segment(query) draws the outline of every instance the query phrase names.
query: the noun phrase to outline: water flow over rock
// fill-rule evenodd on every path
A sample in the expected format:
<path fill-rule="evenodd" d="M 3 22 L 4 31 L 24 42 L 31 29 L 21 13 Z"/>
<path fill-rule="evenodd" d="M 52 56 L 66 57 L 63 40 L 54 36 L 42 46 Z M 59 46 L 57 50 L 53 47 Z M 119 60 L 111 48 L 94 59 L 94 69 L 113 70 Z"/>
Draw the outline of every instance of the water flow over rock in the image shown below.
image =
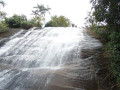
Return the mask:
<path fill-rule="evenodd" d="M 18 37 L 20 35 L 14 35 L 17 36 L 13 38 L 7 43 L 2 47 L 0 49 L 0 58 L 1 56 L 0 62 L 4 64 L 8 64 L 16 67 L 27 68 L 57 68 L 62 66 L 60 65 L 64 65 L 68 57 L 69 52 L 73 50 L 75 47 L 79 45 L 80 40 L 84 39 L 82 31 L 78 30 L 80 29 L 62 28 L 46 28 L 42 30 L 31 30 L 27 32 L 24 36 Z"/>
<path fill-rule="evenodd" d="M 61 27 L 57 28 L 47 28 L 39 30 L 40 29 L 36 30 L 32 29 L 27 32 L 23 31 L 18 32 L 18 33 L 11 37 L 9 41 L 4 45 L 0 48 L 0 89 L 17 90 L 93 90 L 93 87 L 95 83 L 94 74 L 94 67 L 91 60 L 92 56 L 82 59 L 81 54 L 82 49 L 86 49 L 97 48 L 101 46 L 101 45 L 98 41 L 98 40 L 92 38 L 87 35 L 83 34 L 84 29 L 72 28 L 64 28 Z M 89 89 L 87 87 L 91 86 Z"/>

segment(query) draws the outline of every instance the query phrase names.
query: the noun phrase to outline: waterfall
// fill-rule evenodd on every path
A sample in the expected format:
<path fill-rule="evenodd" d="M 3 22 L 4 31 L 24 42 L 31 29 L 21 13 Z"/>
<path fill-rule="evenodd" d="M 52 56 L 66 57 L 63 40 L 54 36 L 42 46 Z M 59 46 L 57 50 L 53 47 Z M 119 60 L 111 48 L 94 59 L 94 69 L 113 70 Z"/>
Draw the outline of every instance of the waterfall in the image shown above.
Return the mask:
<path fill-rule="evenodd" d="M 48 86 L 53 76 L 55 76 L 56 71 L 64 70 L 66 70 L 62 68 L 67 68 L 72 67 L 70 68 L 74 69 L 76 68 L 75 64 L 76 65 L 80 66 L 81 58 L 81 48 L 83 48 L 83 46 L 88 47 L 86 43 L 85 41 L 85 37 L 83 33 L 83 29 L 74 28 L 68 27 L 70 28 L 64 28 L 60 27 L 56 28 L 55 27 L 51 28 L 49 27 L 47 28 L 35 30 L 34 28 L 24 33 L 26 31 L 21 31 L 14 35 L 15 36 L 10 37 L 10 40 L 3 45 L 0 49 L 0 89 L 17 90 L 60 90 L 58 89 L 49 89 Z M 100 46 L 99 42 L 98 45 L 96 42 L 95 46 Z M 89 42 L 90 46 L 89 47 L 90 47 L 94 46 Z M 91 39 L 95 42 L 97 40 Z M 72 90 L 74 89 L 70 89 L 68 90 Z"/>

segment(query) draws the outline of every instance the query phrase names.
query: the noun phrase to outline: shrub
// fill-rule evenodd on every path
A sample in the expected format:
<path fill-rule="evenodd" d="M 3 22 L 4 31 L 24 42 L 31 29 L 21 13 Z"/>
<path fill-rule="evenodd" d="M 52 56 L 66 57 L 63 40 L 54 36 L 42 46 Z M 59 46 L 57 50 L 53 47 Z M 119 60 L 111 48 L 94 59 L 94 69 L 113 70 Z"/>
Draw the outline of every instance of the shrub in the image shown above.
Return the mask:
<path fill-rule="evenodd" d="M 27 21 L 23 21 L 23 23 L 22 21 L 20 27 L 24 29 L 29 29 L 33 27 L 33 24 Z"/>
<path fill-rule="evenodd" d="M 53 27 L 54 26 L 52 21 L 48 21 L 50 22 L 46 23 L 45 27 Z"/>
<path fill-rule="evenodd" d="M 47 27 L 69 27 L 70 25 L 70 20 L 63 16 L 58 16 L 60 17 L 54 16 L 53 16 L 49 22 L 44 26 Z"/>
<path fill-rule="evenodd" d="M 10 28 L 20 28 L 21 26 L 21 24 L 23 21 L 27 21 L 27 19 L 22 16 L 17 15 L 13 15 L 13 16 L 9 18 L 5 18 L 5 22 L 7 23 Z"/>
<path fill-rule="evenodd" d="M 29 29 L 33 27 L 41 27 L 42 26 L 40 22 L 38 22 L 36 18 L 32 18 L 31 20 L 27 20 L 26 16 L 24 15 L 18 16 L 20 15 L 13 15 L 13 16 L 9 18 L 5 18 L 5 22 L 7 23 L 8 27 L 13 28 L 18 28 Z"/>
<path fill-rule="evenodd" d="M 9 29 L 7 25 L 3 20 L 0 24 L 0 33 L 3 32 L 7 31 Z"/>
<path fill-rule="evenodd" d="M 29 21 L 33 26 L 34 27 L 42 27 L 42 23 L 38 21 L 37 17 L 35 17 L 30 20 Z"/>

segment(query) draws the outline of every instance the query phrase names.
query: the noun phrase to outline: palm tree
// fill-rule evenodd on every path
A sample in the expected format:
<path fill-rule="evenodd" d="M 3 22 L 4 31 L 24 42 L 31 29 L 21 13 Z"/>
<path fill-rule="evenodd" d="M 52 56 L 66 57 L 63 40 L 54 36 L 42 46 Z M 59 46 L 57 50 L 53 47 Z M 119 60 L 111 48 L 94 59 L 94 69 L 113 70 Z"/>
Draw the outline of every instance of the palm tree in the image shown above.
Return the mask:
<path fill-rule="evenodd" d="M 4 1 L 0 0 L 0 5 L 4 6 L 5 5 Z"/>
<path fill-rule="evenodd" d="M 5 19 L 6 13 L 2 11 L 1 11 L 0 12 L 0 22 L 4 17 Z M 5 4 L 4 1 L 0 0 L 0 5 L 2 5 L 4 7 Z"/>
<path fill-rule="evenodd" d="M 41 25 L 42 23 L 41 24 L 42 20 L 44 23 L 45 17 L 45 15 L 48 11 L 50 14 L 49 10 L 52 9 L 47 6 L 46 8 L 44 5 L 40 5 L 38 3 L 36 7 L 33 7 L 37 10 L 32 11 L 33 15 L 35 15 L 36 19 L 37 17 L 38 23 L 39 24 Z"/>
<path fill-rule="evenodd" d="M 39 16 L 42 18 L 44 18 L 44 17 L 46 13 L 47 12 L 52 8 L 47 7 L 47 9 L 44 5 L 40 5 L 38 3 L 36 7 L 33 7 L 37 9 L 34 11 L 32 11 L 34 15 Z"/>

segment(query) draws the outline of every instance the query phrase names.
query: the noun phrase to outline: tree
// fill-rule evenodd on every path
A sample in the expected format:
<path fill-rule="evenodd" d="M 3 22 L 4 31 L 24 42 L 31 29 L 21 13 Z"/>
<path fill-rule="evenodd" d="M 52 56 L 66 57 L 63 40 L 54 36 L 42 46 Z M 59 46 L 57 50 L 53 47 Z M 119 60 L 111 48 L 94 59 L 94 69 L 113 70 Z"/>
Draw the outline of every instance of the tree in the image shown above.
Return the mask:
<path fill-rule="evenodd" d="M 93 26 L 94 24 L 98 24 L 97 23 L 93 14 L 91 13 L 93 12 L 88 12 L 88 14 L 86 18 L 85 17 L 86 22 L 85 25 L 89 27 Z"/>
<path fill-rule="evenodd" d="M 5 20 L 6 14 L 7 16 L 6 12 L 0 11 L 0 20 L 1 22 L 4 18 Z"/>
<path fill-rule="evenodd" d="M 91 0 L 92 5 L 93 3 L 93 8 L 95 9 L 94 13 L 93 13 L 97 21 L 102 22 L 104 22 L 108 25 L 112 26 L 116 26 L 120 25 L 119 21 L 120 17 L 119 14 L 120 12 L 119 7 L 118 3 L 119 5 L 119 0 Z"/>
<path fill-rule="evenodd" d="M 5 5 L 4 1 L 0 0 L 0 3 L 3 7 Z"/>
<path fill-rule="evenodd" d="M 3 32 L 7 31 L 8 29 L 8 27 L 6 23 L 4 23 L 6 22 L 2 20 L 6 17 L 6 13 L 2 11 L 0 11 L 0 33 Z M 4 8 L 5 3 L 1 0 L 0 1 L 0 6 L 1 4 Z"/>
<path fill-rule="evenodd" d="M 27 21 L 26 17 L 24 15 L 20 16 L 15 14 L 14 16 L 13 14 L 13 16 L 9 18 L 5 18 L 5 22 L 7 23 L 9 27 L 14 28 L 20 28 L 21 27 L 21 23 Z"/>
<path fill-rule="evenodd" d="M 54 17 L 51 17 L 51 20 L 44 26 L 49 27 L 69 27 L 70 25 L 70 20 L 67 18 L 63 16 L 58 16 L 60 17 L 56 16 L 52 16 Z"/>
<path fill-rule="evenodd" d="M 5 18 L 6 14 L 5 12 L 1 11 L 0 12 L 0 21 Z M 1 4 L 4 8 L 5 3 L 1 0 L 0 1 L 0 6 Z"/>
<path fill-rule="evenodd" d="M 49 13 L 49 11 L 51 8 L 43 6 L 45 5 L 40 5 L 38 3 L 36 7 L 33 8 L 37 9 L 31 12 L 33 12 L 33 16 L 34 14 L 37 19 L 39 24 L 41 25 L 41 22 L 45 20 L 45 15 L 48 11 Z"/>
<path fill-rule="evenodd" d="M 106 23 L 104 24 L 106 25 L 101 28 L 104 29 L 104 33 L 101 34 L 107 33 L 107 34 L 103 36 L 106 37 L 107 37 L 107 46 L 109 46 L 108 49 L 110 51 L 111 55 L 111 67 L 113 76 L 115 77 L 118 84 L 119 86 L 120 84 L 120 0 L 91 0 L 91 2 L 93 6 L 94 11 L 93 14 L 95 16 L 95 20 L 100 23 Z M 101 31 L 98 25 L 97 27 L 97 31 Z"/>

